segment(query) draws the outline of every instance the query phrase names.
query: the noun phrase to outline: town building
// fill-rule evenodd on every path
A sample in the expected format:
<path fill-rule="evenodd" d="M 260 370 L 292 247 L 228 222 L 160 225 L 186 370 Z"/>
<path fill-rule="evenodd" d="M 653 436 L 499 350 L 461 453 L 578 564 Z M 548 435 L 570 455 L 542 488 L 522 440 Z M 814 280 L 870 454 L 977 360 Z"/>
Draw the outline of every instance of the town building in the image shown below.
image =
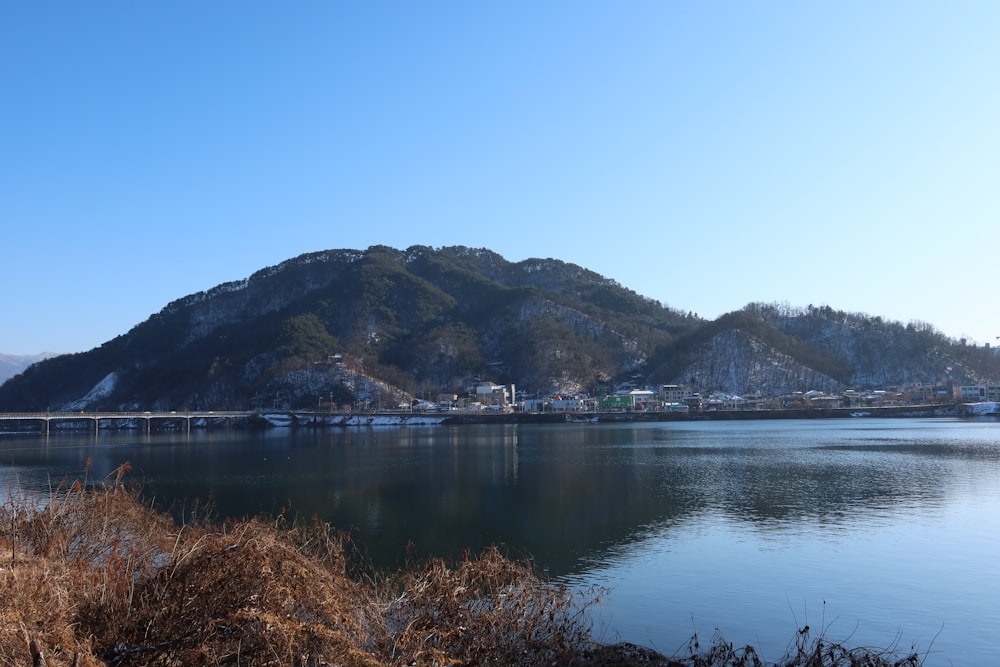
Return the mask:
<path fill-rule="evenodd" d="M 669 404 L 678 403 L 682 403 L 684 397 L 690 394 L 689 389 L 685 386 L 674 384 L 661 384 L 658 393 L 662 401 Z"/>
<path fill-rule="evenodd" d="M 958 400 L 965 402 L 989 402 L 1000 401 L 1000 384 L 983 384 L 981 385 L 974 385 L 960 386 L 955 388 Z"/>
<path fill-rule="evenodd" d="M 475 402 L 482 406 L 492 409 L 510 409 L 516 392 L 514 384 L 508 385 L 497 385 L 490 382 L 481 382 L 476 386 L 475 393 Z"/>

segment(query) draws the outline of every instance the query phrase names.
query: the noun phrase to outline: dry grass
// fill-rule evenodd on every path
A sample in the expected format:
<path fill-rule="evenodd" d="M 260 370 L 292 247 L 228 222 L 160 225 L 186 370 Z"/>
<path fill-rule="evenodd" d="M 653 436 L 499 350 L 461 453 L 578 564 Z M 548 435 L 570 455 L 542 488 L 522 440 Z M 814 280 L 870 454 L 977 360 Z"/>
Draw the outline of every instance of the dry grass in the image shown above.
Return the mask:
<path fill-rule="evenodd" d="M 404 665 L 589 666 L 728 667 L 762 665 L 751 647 L 736 650 L 719 638 L 704 652 L 693 643 L 688 657 L 672 659 L 632 645 L 598 646 L 592 642 L 586 609 L 599 601 L 599 590 L 582 593 L 537 578 L 529 564 L 511 560 L 494 548 L 452 564 L 437 559 L 389 576 L 351 568 L 344 546 L 348 538 L 320 521 L 290 527 L 282 517 L 210 524 L 204 521 L 182 526 L 143 503 L 138 491 L 122 484 L 127 465 L 96 487 L 78 483 L 64 486 L 42 499 L 16 496 L 0 508 L 0 665 L 46 664 L 50 667 L 230 665 L 234 666 L 373 667 Z M 827 667 L 919 666 L 914 657 L 897 660 L 883 653 L 849 650 L 801 636 L 780 666 Z M 33 654 L 32 646 L 44 652 L 44 660 Z"/>
<path fill-rule="evenodd" d="M 181 526 L 145 505 L 138 492 L 121 483 L 124 467 L 113 479 L 91 489 L 80 483 L 65 486 L 44 499 L 14 498 L 0 510 L 0 546 L 3 563 L 0 580 L 0 664 L 30 664 L 30 641 L 43 648 L 47 665 L 334 665 L 368 667 L 387 665 L 531 665 L 569 662 L 590 637 L 583 613 L 584 601 L 564 587 L 546 584 L 534 576 L 530 567 L 504 558 L 496 549 L 451 567 L 435 560 L 421 570 L 364 580 L 349 576 L 344 536 L 317 520 L 309 525 L 286 526 L 283 518 Z"/>
<path fill-rule="evenodd" d="M 587 605 L 598 600 L 573 592 L 564 586 L 544 582 L 534 577 L 529 567 L 506 558 L 494 547 L 475 559 L 466 558 L 452 567 L 440 560 L 432 560 L 421 570 L 401 575 L 395 584 L 402 591 L 377 615 L 381 626 L 375 635 L 392 643 L 379 646 L 379 652 L 395 664 L 400 660 L 430 665 L 445 664 L 458 657 L 464 664 L 487 665 L 542 665 L 567 664 L 580 659 L 581 650 L 590 646 L 590 627 L 584 615 Z"/>
<path fill-rule="evenodd" d="M 0 658 L 7 664 L 20 664 L 30 639 L 35 639 L 56 657 L 49 664 L 60 664 L 61 656 L 90 656 L 92 633 L 80 633 L 81 613 L 97 608 L 109 619 L 119 618 L 129 607 L 138 583 L 157 571 L 157 559 L 163 551 L 163 537 L 169 534 L 169 519 L 145 507 L 119 483 L 128 469 L 124 465 L 101 493 L 90 492 L 79 482 L 59 489 L 44 501 L 14 496 L 0 511 L 0 547 L 6 555 L 0 575 L 0 590 L 4 594 L 0 606 Z M 88 664 L 84 658 L 77 657 L 77 664 Z"/>

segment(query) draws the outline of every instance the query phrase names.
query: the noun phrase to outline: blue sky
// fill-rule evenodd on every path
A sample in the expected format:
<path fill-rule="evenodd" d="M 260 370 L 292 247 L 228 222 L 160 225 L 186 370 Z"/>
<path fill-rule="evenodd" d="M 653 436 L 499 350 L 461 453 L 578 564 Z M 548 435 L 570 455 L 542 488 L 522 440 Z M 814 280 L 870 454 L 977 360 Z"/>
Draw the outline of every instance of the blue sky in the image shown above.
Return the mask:
<path fill-rule="evenodd" d="M 84 351 L 127 331 L 173 300 L 305 253 L 322 249 L 460 245 L 490 248 L 512 261 L 546 256 L 582 265 L 675 308 L 712 318 L 754 301 L 822 305 L 902 321 L 925 321 L 951 336 L 996 344 L 1000 331 L 997 285 L 1000 219 L 1000 3 L 992 2 L 402 2 L 10 2 L 0 4 L 0 240 L 0 352 Z"/>

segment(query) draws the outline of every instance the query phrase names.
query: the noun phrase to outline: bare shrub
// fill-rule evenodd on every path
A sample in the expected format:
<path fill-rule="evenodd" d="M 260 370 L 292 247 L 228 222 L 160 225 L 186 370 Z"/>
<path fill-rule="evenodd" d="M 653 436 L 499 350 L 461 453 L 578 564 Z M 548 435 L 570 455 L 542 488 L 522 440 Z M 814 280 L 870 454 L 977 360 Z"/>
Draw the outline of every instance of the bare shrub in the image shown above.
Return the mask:
<path fill-rule="evenodd" d="M 726 641 L 720 632 L 716 632 L 708 647 L 701 647 L 697 635 L 693 636 L 688 645 L 688 656 L 669 662 L 670 667 L 887 667 L 921 667 L 923 657 L 914 651 L 901 657 L 892 649 L 849 648 L 840 643 L 829 640 L 821 634 L 817 636 L 812 635 L 807 626 L 798 631 L 782 658 L 776 662 L 767 662 L 760 658 L 754 646 L 737 647 Z"/>
<path fill-rule="evenodd" d="M 185 664 L 298 665 L 333 659 L 342 664 L 378 664 L 355 649 L 361 627 L 356 610 L 362 606 L 362 590 L 335 570 L 303 555 L 273 524 L 252 520 L 232 526 L 225 532 L 194 534 L 178 550 L 157 576 L 143 586 L 134 605 L 129 629 L 101 650 L 118 665 Z"/>
<path fill-rule="evenodd" d="M 782 667 L 920 667 L 924 657 L 914 649 L 904 655 L 899 655 L 894 647 L 879 649 L 864 647 L 849 648 L 840 642 L 831 641 L 821 633 L 813 637 L 809 626 L 805 626 L 797 632 L 785 655 L 778 664 Z"/>
<path fill-rule="evenodd" d="M 494 546 L 475 559 L 467 556 L 456 566 L 448 567 L 442 560 L 432 560 L 422 571 L 403 574 L 396 583 L 403 591 L 387 604 L 380 618 L 384 624 L 379 649 L 391 663 L 403 659 L 418 664 L 533 665 L 564 664 L 590 646 L 590 625 L 584 614 L 586 606 L 582 595 L 563 585 L 544 582 L 535 577 L 529 565 L 508 559 Z"/>
<path fill-rule="evenodd" d="M 47 664 L 57 664 L 63 655 L 77 664 L 90 652 L 89 634 L 79 634 L 77 626 L 88 608 L 98 607 L 112 620 L 127 612 L 136 584 L 156 571 L 170 520 L 143 505 L 136 490 L 127 490 L 121 481 L 129 466 L 125 463 L 94 491 L 79 481 L 62 485 L 44 497 L 12 493 L 0 512 L 0 543 L 11 558 L 0 582 L 5 596 L 0 613 L 5 621 L 0 638 L 0 656 L 24 652 L 23 646 L 31 638 L 51 653 Z"/>

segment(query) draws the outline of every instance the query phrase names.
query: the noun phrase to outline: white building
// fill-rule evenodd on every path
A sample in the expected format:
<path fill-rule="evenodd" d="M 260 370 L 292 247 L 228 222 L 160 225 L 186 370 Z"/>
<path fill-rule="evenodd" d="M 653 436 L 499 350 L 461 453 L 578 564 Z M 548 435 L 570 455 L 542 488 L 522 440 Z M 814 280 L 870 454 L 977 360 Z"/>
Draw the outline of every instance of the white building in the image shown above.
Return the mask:
<path fill-rule="evenodd" d="M 959 399 L 963 402 L 985 402 L 1000 401 L 1000 385 L 992 384 L 985 384 L 983 385 L 971 385 L 958 387 Z"/>
<path fill-rule="evenodd" d="M 506 407 L 511 405 L 515 392 L 515 387 L 513 384 L 509 385 L 496 385 L 490 382 L 481 382 L 476 387 L 476 402 L 486 406 L 497 406 Z"/>

